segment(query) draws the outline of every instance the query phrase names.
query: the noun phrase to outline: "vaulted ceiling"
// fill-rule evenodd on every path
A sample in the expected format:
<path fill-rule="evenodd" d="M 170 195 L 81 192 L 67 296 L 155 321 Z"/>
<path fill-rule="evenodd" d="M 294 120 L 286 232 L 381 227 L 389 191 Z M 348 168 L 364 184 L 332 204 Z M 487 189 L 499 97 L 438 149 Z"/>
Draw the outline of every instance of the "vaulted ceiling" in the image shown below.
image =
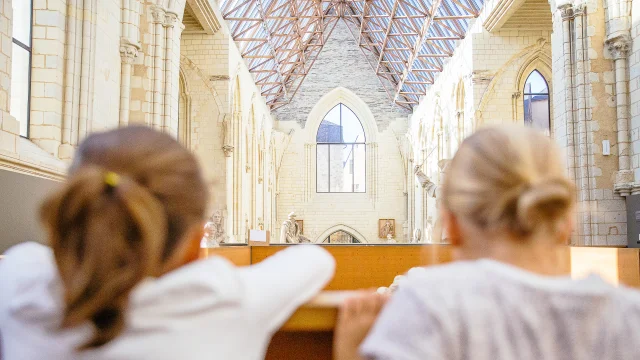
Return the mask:
<path fill-rule="evenodd" d="M 457 41 L 463 38 L 472 19 L 478 16 L 484 0 L 221 0 L 223 18 L 228 22 L 232 36 L 270 107 L 274 109 L 289 103 L 297 91 L 338 21 L 343 18 L 390 97 L 397 105 L 409 109 L 418 104 L 420 96 L 424 95 L 428 86 L 434 82 L 437 73 L 441 72 L 446 59 L 452 56 Z"/>

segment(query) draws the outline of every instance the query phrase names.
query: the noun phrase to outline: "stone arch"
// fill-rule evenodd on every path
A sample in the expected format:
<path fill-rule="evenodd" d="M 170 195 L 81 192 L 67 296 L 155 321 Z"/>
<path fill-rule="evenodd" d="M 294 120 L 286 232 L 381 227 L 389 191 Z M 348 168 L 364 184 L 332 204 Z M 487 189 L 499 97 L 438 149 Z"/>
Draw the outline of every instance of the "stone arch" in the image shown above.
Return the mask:
<path fill-rule="evenodd" d="M 308 143 L 315 143 L 316 139 L 317 131 L 326 113 L 335 106 L 341 103 L 347 106 L 356 114 L 362 125 L 366 138 L 367 143 L 375 143 L 376 141 L 378 130 L 374 116 L 369 107 L 361 98 L 351 91 L 343 87 L 337 87 L 322 97 L 314 106 L 308 116 L 305 126 Z"/>
<path fill-rule="evenodd" d="M 494 76 L 481 97 L 474 118 L 474 129 L 484 124 L 485 120 L 483 114 L 487 106 L 490 102 L 497 86 L 505 79 L 505 73 L 508 71 L 513 71 L 515 67 L 519 64 L 516 71 L 516 78 L 511 81 L 519 87 L 513 91 L 512 97 L 512 117 L 511 121 L 515 122 L 517 118 L 517 108 L 515 105 L 515 100 L 519 100 L 520 85 L 518 79 L 520 73 L 524 73 L 527 67 L 532 66 L 538 66 L 542 69 L 541 74 L 546 78 L 549 85 L 549 90 L 552 94 L 551 73 L 551 49 L 549 44 L 546 39 L 540 38 L 537 44 L 528 47 L 512 57 Z"/>
<path fill-rule="evenodd" d="M 347 225 L 342 224 L 338 224 L 333 226 L 326 230 L 312 242 L 317 243 L 321 243 L 329 236 L 334 233 L 338 231 L 343 231 L 349 234 L 355 238 L 361 243 L 366 244 L 368 242 L 364 236 L 360 232 L 353 228 Z"/>
<path fill-rule="evenodd" d="M 191 70 L 204 84 L 212 95 L 213 99 L 220 114 L 224 114 L 222 102 L 218 93 L 214 87 L 212 86 L 210 81 L 207 81 L 207 78 L 199 67 L 185 55 L 181 55 L 180 62 L 180 75 L 184 75 L 186 79 L 186 69 Z"/>
<path fill-rule="evenodd" d="M 523 95 L 522 95 L 525 84 L 530 74 L 537 70 L 544 78 L 548 86 L 549 100 L 550 128 L 551 134 L 553 134 L 554 122 L 553 115 L 553 105 L 551 93 L 553 95 L 552 84 L 552 77 L 551 58 L 546 54 L 536 52 L 525 59 L 518 72 L 515 83 L 514 95 L 512 97 L 513 101 L 512 105 L 513 117 L 514 122 L 524 122 L 524 112 Z"/>

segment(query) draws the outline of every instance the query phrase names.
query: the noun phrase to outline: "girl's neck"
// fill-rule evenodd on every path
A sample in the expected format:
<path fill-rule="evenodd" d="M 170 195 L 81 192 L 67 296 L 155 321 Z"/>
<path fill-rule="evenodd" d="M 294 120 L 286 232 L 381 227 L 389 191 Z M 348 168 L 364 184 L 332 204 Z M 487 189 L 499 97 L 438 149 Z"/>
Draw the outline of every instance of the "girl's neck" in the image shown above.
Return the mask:
<path fill-rule="evenodd" d="M 468 247 L 462 247 L 459 252 L 462 259 L 471 260 L 483 258 L 493 260 L 521 268 L 528 271 L 542 275 L 553 276 L 566 275 L 566 267 L 563 261 L 567 261 L 558 253 L 558 246 L 549 241 L 534 239 L 521 243 L 517 240 L 509 239 L 495 239 L 489 240 L 477 239 L 471 240 L 475 243 L 481 243 L 487 246 L 478 247 L 471 249 Z"/>

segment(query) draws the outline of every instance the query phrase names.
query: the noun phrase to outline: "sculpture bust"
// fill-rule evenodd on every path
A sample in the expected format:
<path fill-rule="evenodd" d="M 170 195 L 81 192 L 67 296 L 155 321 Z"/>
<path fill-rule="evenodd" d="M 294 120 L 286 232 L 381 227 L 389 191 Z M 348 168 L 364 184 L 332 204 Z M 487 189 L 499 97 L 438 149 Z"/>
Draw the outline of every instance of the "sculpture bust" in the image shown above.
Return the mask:
<path fill-rule="evenodd" d="M 209 220 L 205 225 L 204 232 L 205 230 L 204 236 L 201 243 L 201 247 L 208 248 L 219 247 L 219 245 L 226 242 L 227 238 L 224 231 L 222 212 L 218 210 L 211 216 Z"/>
<path fill-rule="evenodd" d="M 387 242 L 390 243 L 396 243 L 396 242 L 391 233 L 388 233 L 386 237 L 387 238 Z"/>
<path fill-rule="evenodd" d="M 291 243 L 295 244 L 300 243 L 310 243 L 311 241 L 307 238 L 302 235 L 299 227 L 297 223 L 295 218 L 296 216 L 294 212 L 292 212 L 288 215 L 288 219 L 284 221 L 281 228 L 280 237 L 280 243 Z"/>

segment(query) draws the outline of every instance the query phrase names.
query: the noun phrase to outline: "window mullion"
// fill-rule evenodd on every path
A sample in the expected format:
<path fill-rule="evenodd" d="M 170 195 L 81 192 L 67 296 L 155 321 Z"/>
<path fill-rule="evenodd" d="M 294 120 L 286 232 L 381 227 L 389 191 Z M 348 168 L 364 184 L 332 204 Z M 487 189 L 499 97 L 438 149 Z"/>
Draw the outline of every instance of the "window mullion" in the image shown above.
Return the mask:
<path fill-rule="evenodd" d="M 355 192 L 355 153 L 354 144 L 352 144 L 351 147 L 352 147 L 351 152 L 351 159 L 352 159 L 350 164 L 352 175 L 352 192 Z"/>
<path fill-rule="evenodd" d="M 330 153 L 331 145 L 327 145 L 327 152 L 328 156 L 327 157 L 328 175 L 328 191 L 329 193 L 332 192 L 331 183 L 331 160 L 330 162 L 331 157 Z"/>

